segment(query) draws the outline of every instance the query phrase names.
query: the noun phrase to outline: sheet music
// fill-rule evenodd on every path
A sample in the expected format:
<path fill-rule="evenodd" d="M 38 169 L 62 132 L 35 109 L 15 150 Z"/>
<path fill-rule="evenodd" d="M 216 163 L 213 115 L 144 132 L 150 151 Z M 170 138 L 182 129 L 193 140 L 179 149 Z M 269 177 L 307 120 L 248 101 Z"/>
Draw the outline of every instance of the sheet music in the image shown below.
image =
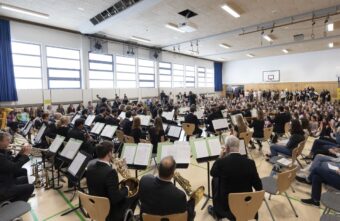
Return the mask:
<path fill-rule="evenodd" d="M 183 164 L 188 164 L 190 163 L 191 149 L 189 143 L 189 142 L 182 141 L 180 142 L 175 142 L 175 146 L 177 149 L 177 154 L 175 159 L 176 161 L 176 163 Z"/>
<path fill-rule="evenodd" d="M 286 145 L 288 143 L 289 139 L 282 139 L 284 140 L 279 140 L 277 144 L 280 145 Z"/>
<path fill-rule="evenodd" d="M 169 128 L 168 133 L 167 135 L 171 137 L 179 138 L 181 133 L 181 130 L 182 128 L 178 126 L 170 125 Z"/>
<path fill-rule="evenodd" d="M 228 128 L 228 123 L 227 119 L 223 118 L 221 119 L 212 120 L 212 123 L 215 131 L 216 130 Z"/>
<path fill-rule="evenodd" d="M 251 117 L 253 118 L 257 118 L 258 117 L 258 113 L 257 109 L 252 109 L 251 112 Z"/>
<path fill-rule="evenodd" d="M 152 151 L 152 144 L 146 143 L 139 143 L 137 147 L 136 153 L 135 155 L 134 164 L 136 165 L 140 165 L 147 166 L 149 163 L 150 156 Z"/>
<path fill-rule="evenodd" d="M 24 131 L 23 129 L 23 134 L 26 135 L 28 134 L 33 125 L 33 121 L 30 121 L 27 126 L 28 127 L 25 127 Z"/>
<path fill-rule="evenodd" d="M 165 132 L 168 126 L 168 124 L 164 124 L 163 122 L 163 129 Z"/>
<path fill-rule="evenodd" d="M 217 138 L 213 138 L 207 139 L 208 146 L 210 151 L 210 156 L 219 156 L 221 151 L 221 144 L 219 140 L 219 137 L 215 137 Z"/>
<path fill-rule="evenodd" d="M 84 125 L 85 124 L 87 126 L 91 126 L 96 116 L 94 115 L 89 115 L 85 121 Z"/>
<path fill-rule="evenodd" d="M 103 129 L 105 125 L 106 124 L 102 123 L 97 122 L 91 130 L 91 133 L 99 135 L 97 134 L 100 134 Z"/>
<path fill-rule="evenodd" d="M 66 145 L 60 154 L 62 156 L 70 160 L 74 159 L 75 156 L 79 150 L 82 143 L 82 141 L 71 138 Z"/>
<path fill-rule="evenodd" d="M 125 159 L 127 164 L 131 164 L 130 165 L 134 163 L 134 161 L 137 145 L 135 144 L 124 144 L 124 146 L 123 150 L 124 150 L 122 154 L 121 159 Z"/>
<path fill-rule="evenodd" d="M 163 112 L 162 116 L 167 119 L 167 120 L 172 121 L 174 116 L 174 111 L 170 111 L 172 112 Z"/>
<path fill-rule="evenodd" d="M 51 144 L 49 148 L 49 151 L 53 153 L 56 153 L 64 141 L 65 139 L 65 137 L 58 135 L 57 135 L 53 142 Z"/>
<path fill-rule="evenodd" d="M 44 124 L 43 124 L 37 134 L 35 138 L 34 137 L 34 142 L 40 142 L 41 139 L 46 129 L 46 125 Z"/>
<path fill-rule="evenodd" d="M 184 114 L 190 110 L 190 108 L 188 107 L 181 107 L 180 109 L 179 107 L 179 112 L 180 114 Z"/>
<path fill-rule="evenodd" d="M 141 120 L 141 125 L 145 126 L 149 126 L 151 118 L 151 116 L 149 115 L 138 115 L 138 116 Z"/>
<path fill-rule="evenodd" d="M 209 157 L 208 149 L 207 148 L 206 141 L 204 140 L 196 140 L 195 142 L 194 140 L 194 145 L 196 152 L 196 158 L 200 158 Z"/>
<path fill-rule="evenodd" d="M 82 116 L 78 114 L 76 114 L 73 118 L 71 124 L 74 125 L 76 120 L 80 118 Z"/>
<path fill-rule="evenodd" d="M 225 118 L 227 118 L 228 110 L 226 109 L 222 110 L 221 109 L 222 116 Z"/>
<path fill-rule="evenodd" d="M 83 164 L 86 159 L 86 156 L 83 154 L 79 152 L 78 153 L 72 162 L 68 169 L 68 172 L 74 176 L 76 176 L 79 170 Z"/>
<path fill-rule="evenodd" d="M 175 144 L 165 144 L 163 145 L 162 146 L 162 150 L 160 160 L 161 160 L 166 157 L 169 156 L 173 156 L 175 159 L 177 155 L 177 150 L 174 145 Z"/>
<path fill-rule="evenodd" d="M 204 113 L 202 110 L 199 110 L 193 113 L 197 116 L 198 119 L 203 119 Z"/>
<path fill-rule="evenodd" d="M 103 137 L 112 138 L 118 127 L 113 125 L 106 125 L 102 132 L 101 131 L 101 136 Z"/>
<path fill-rule="evenodd" d="M 126 112 L 121 112 L 119 116 L 118 117 L 118 118 L 123 119 L 127 118 L 126 117 Z"/>
<path fill-rule="evenodd" d="M 239 151 L 241 155 L 247 155 L 246 149 L 245 145 L 244 140 L 240 140 L 239 145 Z"/>
<path fill-rule="evenodd" d="M 289 166 L 292 162 L 292 160 L 290 159 L 282 158 L 278 160 L 277 161 L 277 162 L 285 166 Z"/>

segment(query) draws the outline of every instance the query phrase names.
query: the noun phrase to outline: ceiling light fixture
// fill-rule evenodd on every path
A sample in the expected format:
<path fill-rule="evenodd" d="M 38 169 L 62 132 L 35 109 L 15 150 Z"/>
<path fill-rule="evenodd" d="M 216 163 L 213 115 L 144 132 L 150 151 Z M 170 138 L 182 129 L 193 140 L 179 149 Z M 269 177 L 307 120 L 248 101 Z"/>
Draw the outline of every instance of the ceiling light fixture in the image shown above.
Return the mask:
<path fill-rule="evenodd" d="M 284 49 L 281 51 L 285 53 L 286 54 L 290 52 L 286 49 Z"/>
<path fill-rule="evenodd" d="M 252 58 L 254 57 L 254 55 L 250 53 L 246 55 L 249 57 Z"/>
<path fill-rule="evenodd" d="M 231 15 L 236 18 L 239 18 L 240 16 L 240 15 L 235 9 L 230 6 L 226 4 L 225 4 L 220 7 Z"/>
<path fill-rule="evenodd" d="M 220 44 L 219 45 L 219 46 L 225 48 L 225 49 L 229 49 L 231 46 L 227 44 L 223 43 L 222 43 Z"/>
<path fill-rule="evenodd" d="M 47 19 L 49 18 L 49 15 L 47 14 L 42 13 L 33 11 L 31 10 L 26 9 L 13 6 L 9 5 L 1 4 L 1 8 L 7 10 L 19 13 L 28 15 L 37 17 Z"/>
<path fill-rule="evenodd" d="M 327 31 L 330 32 L 334 31 L 334 23 L 329 23 L 331 24 L 327 24 Z"/>
<path fill-rule="evenodd" d="M 151 40 L 139 37 L 133 36 L 129 38 L 131 39 L 142 42 L 149 43 Z"/>
<path fill-rule="evenodd" d="M 185 31 L 184 32 L 181 28 L 180 30 L 177 25 L 170 23 L 169 23 L 165 25 L 165 27 L 179 32 L 184 33 Z"/>
<path fill-rule="evenodd" d="M 331 41 L 328 45 L 329 48 L 333 48 L 334 47 L 334 43 L 332 42 Z"/>
<path fill-rule="evenodd" d="M 272 42 L 274 40 L 268 35 L 263 35 L 263 38 L 269 42 Z"/>

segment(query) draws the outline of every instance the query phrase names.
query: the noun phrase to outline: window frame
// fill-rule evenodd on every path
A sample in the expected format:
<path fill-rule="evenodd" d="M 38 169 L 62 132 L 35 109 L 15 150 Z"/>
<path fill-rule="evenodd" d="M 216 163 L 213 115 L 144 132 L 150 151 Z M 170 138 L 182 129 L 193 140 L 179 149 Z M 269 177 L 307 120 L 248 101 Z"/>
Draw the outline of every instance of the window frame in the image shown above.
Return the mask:
<path fill-rule="evenodd" d="M 91 81 L 95 82 L 102 81 L 112 81 L 112 86 L 111 88 L 105 87 L 105 89 L 114 89 L 115 87 L 115 79 L 116 81 L 115 74 L 115 66 L 114 55 L 112 54 L 101 54 L 89 51 L 88 54 L 88 83 L 89 89 L 98 89 L 98 87 L 91 87 Z M 90 75 L 91 77 L 90 73 L 91 71 L 95 72 L 99 72 L 112 73 L 112 79 L 107 79 L 91 78 Z M 91 69 L 91 63 L 104 64 L 111 64 L 112 69 L 111 71 L 107 70 Z M 111 57 L 111 62 L 107 61 L 103 61 L 90 59 L 90 54 L 95 54 L 109 56 Z"/>

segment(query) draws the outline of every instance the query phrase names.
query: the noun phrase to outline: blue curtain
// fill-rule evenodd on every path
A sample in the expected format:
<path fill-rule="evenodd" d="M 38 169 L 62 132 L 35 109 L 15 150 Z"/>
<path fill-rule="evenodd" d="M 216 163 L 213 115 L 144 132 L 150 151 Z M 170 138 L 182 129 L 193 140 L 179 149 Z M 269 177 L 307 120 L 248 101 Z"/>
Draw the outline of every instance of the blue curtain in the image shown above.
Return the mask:
<path fill-rule="evenodd" d="M 215 87 L 215 91 L 221 91 L 223 90 L 222 79 L 222 69 L 223 63 L 219 62 L 214 62 L 214 75 Z"/>
<path fill-rule="evenodd" d="M 9 21 L 1 19 L 0 20 L 0 102 L 3 101 L 16 101 L 18 100 L 17 95 L 14 73 L 12 57 L 10 27 Z"/>

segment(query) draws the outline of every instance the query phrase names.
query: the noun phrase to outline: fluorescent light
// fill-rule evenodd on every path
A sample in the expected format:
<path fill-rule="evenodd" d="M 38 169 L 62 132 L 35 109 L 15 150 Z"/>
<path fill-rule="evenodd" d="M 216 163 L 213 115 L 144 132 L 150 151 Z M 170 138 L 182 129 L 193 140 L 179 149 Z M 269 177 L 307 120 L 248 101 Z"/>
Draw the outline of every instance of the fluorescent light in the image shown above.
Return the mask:
<path fill-rule="evenodd" d="M 331 41 L 328 45 L 329 48 L 333 48 L 334 47 L 334 43 L 332 42 Z"/>
<path fill-rule="evenodd" d="M 330 32 L 334 31 L 334 23 L 331 23 L 327 25 L 327 31 Z"/>
<path fill-rule="evenodd" d="M 178 28 L 179 27 L 174 24 L 170 23 L 169 23 L 165 25 L 165 27 L 179 32 L 184 33 L 184 31 Z"/>
<path fill-rule="evenodd" d="M 220 7 L 231 15 L 236 18 L 239 18 L 240 16 L 240 14 L 234 9 L 228 5 L 226 4 L 225 4 L 222 6 Z"/>
<path fill-rule="evenodd" d="M 288 53 L 290 52 L 286 49 L 283 49 L 282 51 L 287 54 Z"/>
<path fill-rule="evenodd" d="M 249 57 L 252 58 L 254 57 L 254 55 L 250 53 L 246 55 Z"/>
<path fill-rule="evenodd" d="M 149 43 L 151 40 L 139 37 L 133 36 L 129 38 L 131 39 L 142 42 Z"/>
<path fill-rule="evenodd" d="M 231 46 L 227 44 L 223 43 L 219 44 L 219 46 L 224 48 L 229 49 Z"/>
<path fill-rule="evenodd" d="M 7 10 L 19 13 L 28 15 L 37 17 L 47 19 L 49 18 L 49 15 L 25 9 L 13 6 L 2 4 L 1 3 L 1 8 Z"/>
<path fill-rule="evenodd" d="M 274 40 L 268 35 L 264 35 L 263 38 L 269 42 L 272 42 Z"/>

